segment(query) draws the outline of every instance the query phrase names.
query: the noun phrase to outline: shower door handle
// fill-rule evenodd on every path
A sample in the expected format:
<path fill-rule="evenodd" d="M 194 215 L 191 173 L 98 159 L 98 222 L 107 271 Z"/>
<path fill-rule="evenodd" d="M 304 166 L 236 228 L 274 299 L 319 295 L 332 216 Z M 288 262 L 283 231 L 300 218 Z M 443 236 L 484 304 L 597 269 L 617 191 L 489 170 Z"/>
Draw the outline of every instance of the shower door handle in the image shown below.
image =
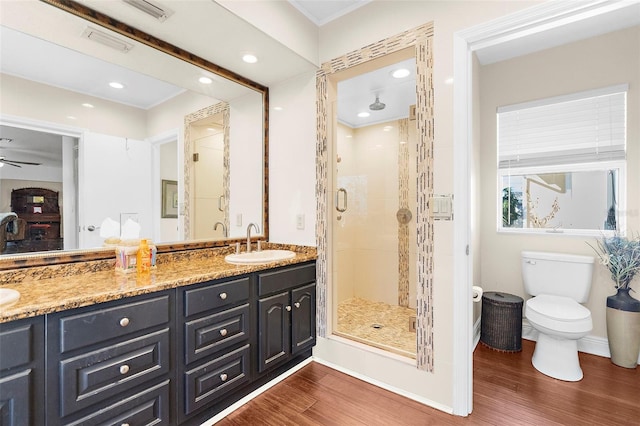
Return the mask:
<path fill-rule="evenodd" d="M 339 188 L 336 194 L 336 210 L 341 213 L 346 211 L 348 207 L 348 195 L 346 189 L 342 188 Z M 343 197 L 344 201 L 343 206 L 341 209 L 339 201 L 341 192 L 342 193 L 345 195 Z"/>
<path fill-rule="evenodd" d="M 223 204 L 224 199 L 224 195 L 220 195 L 218 199 L 218 210 L 222 212 L 224 211 Z"/>

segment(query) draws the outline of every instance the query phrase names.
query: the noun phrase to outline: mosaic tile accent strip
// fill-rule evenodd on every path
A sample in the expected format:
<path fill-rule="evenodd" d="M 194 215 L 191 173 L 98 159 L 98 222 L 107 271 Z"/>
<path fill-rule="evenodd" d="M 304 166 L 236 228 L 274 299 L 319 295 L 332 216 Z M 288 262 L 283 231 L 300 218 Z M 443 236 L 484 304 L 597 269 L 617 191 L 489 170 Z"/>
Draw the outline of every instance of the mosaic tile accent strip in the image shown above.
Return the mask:
<path fill-rule="evenodd" d="M 329 306 L 327 299 L 328 265 L 327 261 L 328 215 L 328 202 L 327 195 L 328 177 L 327 173 L 328 165 L 327 134 L 327 119 L 328 103 L 327 78 L 325 74 L 318 73 L 316 82 L 317 96 L 316 106 L 317 110 L 317 134 L 316 157 L 316 197 L 317 203 L 316 216 L 316 243 L 317 251 L 316 280 L 317 316 L 316 323 L 318 336 L 325 338 L 327 334 L 327 310 Z"/>
<path fill-rule="evenodd" d="M 434 142 L 433 87 L 432 77 L 433 73 L 432 38 L 428 38 L 416 44 L 417 82 L 417 102 L 416 111 L 418 138 L 417 156 L 418 160 L 417 181 L 418 204 L 417 209 L 417 278 L 418 282 L 417 301 L 417 364 L 419 369 L 433 371 L 434 366 L 433 351 L 433 281 L 434 229 L 430 206 L 433 194 L 433 146 Z"/>
<path fill-rule="evenodd" d="M 428 371 L 433 371 L 433 308 L 432 304 L 433 266 L 433 225 L 429 210 L 429 201 L 433 192 L 432 162 L 433 158 L 433 91 L 432 78 L 433 66 L 432 49 L 433 23 L 428 23 L 375 43 L 322 64 L 316 75 L 317 105 L 317 166 L 317 244 L 318 262 L 317 273 L 318 295 L 318 336 L 326 337 L 327 326 L 326 321 L 328 274 L 327 260 L 329 231 L 328 191 L 328 151 L 327 142 L 329 137 L 328 114 L 328 98 L 327 75 L 406 48 L 414 47 L 416 52 L 417 72 L 417 87 L 418 167 L 418 196 L 417 215 L 418 237 L 418 275 L 417 368 Z"/>
<path fill-rule="evenodd" d="M 409 138 L 408 119 L 398 120 L 399 133 L 398 165 L 399 203 L 399 209 L 406 209 L 411 211 L 409 201 Z M 409 238 L 409 223 L 402 223 L 398 221 L 398 306 L 409 307 L 409 263 L 410 259 Z"/>
<path fill-rule="evenodd" d="M 190 223 L 190 218 L 192 199 L 194 195 L 194 183 L 191 178 L 192 170 L 193 144 L 191 143 L 190 130 L 190 124 L 199 120 L 210 117 L 219 113 L 223 113 L 223 138 L 224 142 L 223 155 L 223 184 L 225 200 L 229 200 L 230 190 L 229 182 L 230 182 L 229 164 L 230 160 L 229 151 L 229 106 L 227 102 L 219 102 L 219 103 L 203 108 L 193 113 L 186 115 L 184 119 L 184 194 L 184 203 L 182 208 L 184 237 L 187 239 L 192 239 Z M 226 229 L 229 229 L 229 221 L 228 202 L 225 202 L 225 223 Z"/>
<path fill-rule="evenodd" d="M 338 314 L 337 329 L 333 331 L 338 335 L 350 339 L 401 355 L 416 359 L 416 332 L 410 330 L 410 321 L 416 314 L 416 310 L 405 307 L 394 306 L 381 302 L 376 302 L 358 298 L 352 298 L 340 303 L 338 307 Z"/>

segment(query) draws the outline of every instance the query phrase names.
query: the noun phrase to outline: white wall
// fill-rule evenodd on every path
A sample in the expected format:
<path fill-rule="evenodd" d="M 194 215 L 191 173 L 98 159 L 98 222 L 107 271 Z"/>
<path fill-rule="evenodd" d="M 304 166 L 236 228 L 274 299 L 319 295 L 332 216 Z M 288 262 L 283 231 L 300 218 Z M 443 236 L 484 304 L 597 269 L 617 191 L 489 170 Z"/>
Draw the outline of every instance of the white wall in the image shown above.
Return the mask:
<path fill-rule="evenodd" d="M 495 114 L 497 105 L 505 105 L 629 82 L 627 128 L 627 211 L 621 213 L 626 215 L 628 229 L 636 234 L 640 229 L 640 124 L 637 119 L 640 115 L 640 26 L 495 64 L 482 66 L 479 71 L 480 78 L 481 116 L 481 169 L 480 173 L 481 185 L 480 209 L 481 213 L 481 281 L 485 289 L 507 292 L 525 297 L 521 276 L 519 253 L 523 250 L 553 251 L 589 255 L 595 255 L 586 242 L 595 242 L 593 237 L 546 235 L 500 234 L 496 232 L 496 143 Z M 602 265 L 596 264 L 590 299 L 586 305 L 591 310 L 594 326 L 591 336 L 606 337 L 606 297 L 615 292 L 606 269 Z"/>
<path fill-rule="evenodd" d="M 435 192 L 441 194 L 453 193 L 453 88 L 444 81 L 453 75 L 453 33 L 540 2 L 504 1 L 500 2 L 451 1 L 374 1 L 353 12 L 320 28 L 320 63 L 430 21 L 434 22 L 435 156 Z M 345 347 L 321 338 L 314 354 L 338 365 L 410 393 L 415 397 L 444 410 L 450 410 L 452 399 L 452 331 L 456 320 L 452 316 L 453 222 L 438 221 L 435 226 L 434 326 L 435 373 L 425 373 L 408 364 L 393 362 L 384 357 Z M 287 108 L 280 113 L 271 115 L 270 137 L 274 148 L 270 151 L 271 175 L 270 201 L 271 229 L 271 239 L 290 242 L 294 233 L 288 222 L 291 218 L 290 206 L 297 192 L 313 192 L 315 184 L 315 157 L 291 157 L 290 150 L 302 150 L 301 144 L 308 144 L 307 151 L 315 149 L 315 121 L 310 121 L 309 115 L 315 113 L 315 75 L 308 75 L 293 79 L 271 88 L 272 105 L 287 101 L 295 94 L 297 109 Z M 296 177 L 285 185 L 285 174 Z M 308 205 L 307 216 L 316 208 Z M 274 185 L 273 178 L 277 174 L 279 182 Z"/>
<path fill-rule="evenodd" d="M 316 246 L 316 198 L 315 187 L 316 165 L 316 114 L 315 99 L 316 93 L 314 73 L 308 73 L 270 88 L 269 177 L 269 238 L 271 242 L 296 244 L 310 246 Z M 304 215 L 304 229 L 300 230 L 296 228 L 296 217 L 299 213 Z M 279 111 L 274 107 L 282 107 Z"/>

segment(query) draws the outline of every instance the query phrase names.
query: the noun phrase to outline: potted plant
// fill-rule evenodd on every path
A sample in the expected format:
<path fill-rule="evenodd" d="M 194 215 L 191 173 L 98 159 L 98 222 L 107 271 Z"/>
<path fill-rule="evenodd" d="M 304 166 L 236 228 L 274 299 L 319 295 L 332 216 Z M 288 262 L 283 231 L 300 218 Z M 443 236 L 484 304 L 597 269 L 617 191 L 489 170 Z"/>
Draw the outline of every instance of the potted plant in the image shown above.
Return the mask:
<path fill-rule="evenodd" d="M 617 234 L 609 237 L 602 237 L 597 240 L 596 247 L 591 246 L 597 254 L 602 264 L 608 268 L 617 291 L 615 295 L 607 297 L 607 310 L 606 315 L 608 339 L 612 362 L 620 367 L 635 368 L 640 354 L 640 301 L 630 295 L 632 281 L 640 269 L 640 234 L 627 238 Z"/>

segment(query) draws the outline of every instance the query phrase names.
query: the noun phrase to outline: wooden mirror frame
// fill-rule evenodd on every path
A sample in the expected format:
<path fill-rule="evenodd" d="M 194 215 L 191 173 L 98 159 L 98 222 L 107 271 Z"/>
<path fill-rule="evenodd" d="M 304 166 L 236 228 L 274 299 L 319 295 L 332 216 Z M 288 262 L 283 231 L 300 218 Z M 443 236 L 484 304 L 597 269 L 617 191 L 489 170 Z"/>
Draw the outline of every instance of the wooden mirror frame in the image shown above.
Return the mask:
<path fill-rule="evenodd" d="M 248 79 L 178 47 L 155 37 L 149 34 L 71 0 L 39 0 L 41 1 L 139 42 L 169 55 L 216 74 L 231 81 L 262 93 L 263 97 L 263 208 L 263 225 L 261 239 L 268 240 L 268 175 L 269 91 L 267 87 Z M 10 255 L 5 258 L 0 257 L 0 271 L 5 270 L 48 265 L 55 265 L 113 258 L 113 249 L 107 248 L 29 253 Z M 239 238 L 219 240 L 202 240 L 161 244 L 157 244 L 158 253 L 220 247 L 224 247 L 245 239 Z"/>

